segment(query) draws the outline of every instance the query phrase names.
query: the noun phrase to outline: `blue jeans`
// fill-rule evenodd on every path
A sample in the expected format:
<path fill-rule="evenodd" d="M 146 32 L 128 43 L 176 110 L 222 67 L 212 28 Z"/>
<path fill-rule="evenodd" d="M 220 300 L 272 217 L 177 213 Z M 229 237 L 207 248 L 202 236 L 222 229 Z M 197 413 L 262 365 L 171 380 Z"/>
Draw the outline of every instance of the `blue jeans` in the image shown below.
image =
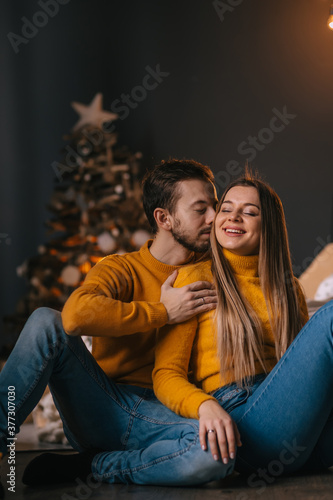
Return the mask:
<path fill-rule="evenodd" d="M 281 359 L 269 374 L 256 376 L 252 384 L 239 389 L 234 383 L 224 387 L 214 393 L 223 408 L 232 416 L 238 427 L 243 445 L 238 448 L 235 470 L 249 475 L 249 486 L 258 486 L 261 492 L 264 484 L 270 482 L 280 475 L 300 470 L 323 470 L 333 466 L 333 300 L 316 312 L 295 339 Z"/>
<path fill-rule="evenodd" d="M 8 396 L 15 392 L 15 426 L 18 433 L 21 424 L 37 404 L 48 383 L 63 423 L 66 436 L 74 449 L 81 451 L 95 448 L 107 451 L 95 455 L 92 467 L 95 477 L 107 482 L 166 485 L 194 485 L 223 478 L 234 470 L 234 460 L 227 465 L 213 460 L 210 451 L 203 451 L 200 446 L 197 421 L 182 418 L 163 406 L 156 398 L 152 390 L 118 384 L 109 379 L 86 348 L 81 338 L 68 336 L 63 330 L 60 313 L 47 308 L 39 308 L 31 315 L 0 375 L 0 451 L 6 454 L 8 441 Z"/>

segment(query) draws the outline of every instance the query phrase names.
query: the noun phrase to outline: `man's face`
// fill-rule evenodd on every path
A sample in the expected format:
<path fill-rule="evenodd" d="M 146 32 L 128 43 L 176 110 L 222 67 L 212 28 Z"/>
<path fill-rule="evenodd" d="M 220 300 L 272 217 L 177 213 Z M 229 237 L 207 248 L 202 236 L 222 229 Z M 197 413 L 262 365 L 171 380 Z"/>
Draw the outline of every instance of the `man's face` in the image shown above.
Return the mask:
<path fill-rule="evenodd" d="M 210 248 L 210 236 L 211 228 L 215 215 L 215 208 L 217 203 L 217 199 L 215 187 L 211 183 L 195 179 L 180 182 L 178 186 L 180 190 L 180 197 L 176 205 L 174 212 L 170 217 L 172 225 L 171 232 L 176 241 L 188 250 L 198 252 L 204 252 Z"/>

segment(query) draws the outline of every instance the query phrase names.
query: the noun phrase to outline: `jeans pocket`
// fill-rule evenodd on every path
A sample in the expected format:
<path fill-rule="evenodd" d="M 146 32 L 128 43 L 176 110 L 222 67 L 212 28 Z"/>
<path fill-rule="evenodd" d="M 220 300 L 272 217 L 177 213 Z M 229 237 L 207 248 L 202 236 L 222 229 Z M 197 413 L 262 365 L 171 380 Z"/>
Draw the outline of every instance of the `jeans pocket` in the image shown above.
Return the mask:
<path fill-rule="evenodd" d="M 231 386 L 226 386 L 216 391 L 212 394 L 218 401 L 222 408 L 229 413 L 236 407 L 244 403 L 249 398 L 250 392 L 247 387 L 241 388 L 234 384 L 229 385 Z"/>
<path fill-rule="evenodd" d="M 236 383 L 232 383 L 222 387 L 214 392 L 212 396 L 216 398 L 225 411 L 229 413 L 235 408 L 240 405 L 246 402 L 247 400 L 255 391 L 261 384 L 267 376 L 266 374 L 260 374 L 255 376 L 250 384 L 243 387 L 239 387 Z"/>

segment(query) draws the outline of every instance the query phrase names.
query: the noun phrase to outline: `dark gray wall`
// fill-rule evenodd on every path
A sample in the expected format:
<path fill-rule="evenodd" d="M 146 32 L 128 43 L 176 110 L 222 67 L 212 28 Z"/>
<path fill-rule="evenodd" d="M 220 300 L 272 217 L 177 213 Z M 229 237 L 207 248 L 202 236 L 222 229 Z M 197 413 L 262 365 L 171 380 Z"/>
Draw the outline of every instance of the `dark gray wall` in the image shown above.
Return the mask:
<path fill-rule="evenodd" d="M 44 222 L 48 215 L 45 206 L 52 191 L 53 175 L 51 163 L 61 158 L 62 136 L 70 130 L 78 117 L 69 105 L 72 100 L 88 104 L 98 91 L 104 93 L 104 107 L 109 110 L 114 100 L 141 84 L 147 72 L 146 67 L 157 68 L 169 75 L 126 115 L 123 109 L 117 124 L 120 143 L 128 144 L 133 151 L 142 150 L 145 164 L 149 166 L 169 156 L 190 157 L 209 164 L 216 174 L 220 186 L 229 175 L 231 159 L 243 166 L 247 156 L 280 195 L 286 210 L 292 252 L 297 272 L 301 272 L 329 239 L 332 230 L 333 34 L 326 26 L 330 2 L 314 0 L 264 0 L 224 1 L 230 10 L 218 15 L 214 2 L 205 0 L 115 1 L 70 0 L 31 38 L 17 46 L 16 54 L 8 38 L 9 32 L 22 36 L 23 17 L 43 23 L 43 18 L 34 15 L 43 9 L 37 1 L 8 0 L 2 3 L 1 26 L 1 65 L 0 88 L 1 110 L 0 234 L 9 236 L 0 238 L 1 276 L 0 315 L 11 313 L 19 296 L 24 292 L 24 282 L 16 276 L 16 267 L 36 252 L 38 246 L 46 240 Z M 248 136 L 259 137 L 258 150 L 248 151 Z M 284 124 L 271 118 L 284 109 L 288 115 Z"/>

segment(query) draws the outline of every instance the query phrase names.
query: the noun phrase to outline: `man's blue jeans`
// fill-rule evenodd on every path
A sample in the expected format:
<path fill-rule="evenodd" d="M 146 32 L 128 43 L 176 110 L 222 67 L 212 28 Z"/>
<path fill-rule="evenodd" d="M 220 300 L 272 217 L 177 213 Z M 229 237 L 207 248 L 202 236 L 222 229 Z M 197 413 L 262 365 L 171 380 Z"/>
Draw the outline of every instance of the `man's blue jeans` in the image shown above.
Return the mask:
<path fill-rule="evenodd" d="M 108 482 L 166 485 L 194 485 L 223 478 L 234 470 L 234 460 L 225 465 L 220 461 L 214 461 L 210 451 L 203 451 L 200 446 L 197 421 L 182 418 L 163 406 L 156 398 L 152 390 L 117 384 L 109 380 L 86 348 L 81 338 L 68 336 L 63 330 L 60 313 L 47 308 L 39 308 L 30 316 L 0 376 L 0 451 L 6 454 L 8 441 L 8 391 L 15 392 L 16 417 L 15 424 L 17 433 L 21 424 L 39 401 L 48 383 L 64 424 L 65 433 L 73 448 L 80 451 L 96 448 L 108 451 L 96 455 L 91 466 L 96 479 Z"/>
<path fill-rule="evenodd" d="M 253 384 L 240 389 L 235 383 L 224 387 L 214 393 L 222 406 L 232 416 L 238 427 L 243 445 L 237 451 L 235 470 L 249 475 L 249 486 L 258 486 L 261 493 L 264 485 L 271 482 L 280 475 L 300 470 L 323 470 L 333 466 L 333 300 L 317 311 L 301 331 L 269 375 L 256 376 Z"/>

